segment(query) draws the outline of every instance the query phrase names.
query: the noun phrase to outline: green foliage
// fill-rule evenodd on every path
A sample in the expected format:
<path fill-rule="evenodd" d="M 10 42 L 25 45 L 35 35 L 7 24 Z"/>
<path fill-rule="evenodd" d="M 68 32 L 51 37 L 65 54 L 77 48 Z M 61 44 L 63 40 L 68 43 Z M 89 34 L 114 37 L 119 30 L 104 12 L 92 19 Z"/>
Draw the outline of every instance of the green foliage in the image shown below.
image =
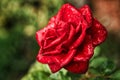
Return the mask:
<path fill-rule="evenodd" d="M 103 73 L 107 74 L 111 73 L 115 68 L 115 65 L 113 61 L 107 60 L 108 59 L 104 57 L 100 57 L 95 59 L 91 62 L 90 66 L 98 71 L 100 73 L 102 73 L 105 74 Z"/>
<path fill-rule="evenodd" d="M 56 73 L 52 74 L 49 69 L 47 65 L 39 64 L 41 63 L 36 62 L 36 63 L 32 65 L 27 75 L 22 78 L 21 80 L 71 80 L 71 78 L 67 75 L 67 71 L 63 69 L 60 71 Z"/>
<path fill-rule="evenodd" d="M 112 79 L 113 80 L 120 80 L 120 70 L 119 70 L 115 72 L 111 75 Z"/>

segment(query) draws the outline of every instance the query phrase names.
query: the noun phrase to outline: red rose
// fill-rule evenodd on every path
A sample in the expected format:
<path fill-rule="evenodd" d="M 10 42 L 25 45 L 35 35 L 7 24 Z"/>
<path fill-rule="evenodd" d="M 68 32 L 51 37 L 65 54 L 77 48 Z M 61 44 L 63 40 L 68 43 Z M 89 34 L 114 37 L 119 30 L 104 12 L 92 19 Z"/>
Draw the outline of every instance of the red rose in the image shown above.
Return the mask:
<path fill-rule="evenodd" d="M 91 12 L 89 6 L 86 5 L 79 9 L 77 9 L 69 4 L 64 4 L 56 16 L 52 17 L 47 26 L 36 33 L 36 38 L 40 47 L 41 47 L 37 56 L 37 60 L 42 63 L 44 64 L 48 64 L 50 68 L 53 73 L 56 72 L 62 68 L 64 68 L 71 72 L 76 73 L 83 73 L 87 71 L 89 62 L 89 59 L 92 57 L 94 49 L 97 45 L 101 43 L 105 40 L 106 36 L 107 33 L 105 28 L 94 18 L 92 17 Z"/>

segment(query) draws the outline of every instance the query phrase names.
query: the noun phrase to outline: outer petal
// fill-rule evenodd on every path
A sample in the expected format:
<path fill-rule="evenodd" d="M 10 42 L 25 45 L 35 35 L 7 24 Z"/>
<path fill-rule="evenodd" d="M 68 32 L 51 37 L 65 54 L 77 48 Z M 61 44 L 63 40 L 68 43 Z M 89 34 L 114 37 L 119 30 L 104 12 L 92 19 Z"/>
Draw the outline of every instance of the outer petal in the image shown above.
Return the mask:
<path fill-rule="evenodd" d="M 83 7 L 79 9 L 80 13 L 84 16 L 84 18 L 87 22 L 89 25 L 88 24 L 89 28 L 92 23 L 92 19 L 93 19 L 91 12 L 91 10 L 88 5 L 87 5 L 83 6 Z"/>
<path fill-rule="evenodd" d="M 75 54 L 74 61 L 84 61 L 88 60 L 92 57 L 93 53 L 94 49 L 93 51 L 94 48 L 92 43 L 91 36 L 90 35 L 86 35 L 86 36 L 83 42 L 77 49 L 76 56 Z"/>
<path fill-rule="evenodd" d="M 56 72 L 61 69 L 63 66 L 67 65 L 71 61 L 75 53 L 76 53 L 76 50 L 70 50 L 69 53 L 68 53 L 69 55 L 64 56 L 60 59 L 60 63 L 58 64 L 57 63 L 49 64 L 49 67 L 50 67 L 51 71 L 54 73 L 54 72 Z M 58 59 L 58 58 L 57 58 Z M 59 60 L 58 61 L 59 61 Z"/>
<path fill-rule="evenodd" d="M 43 46 L 42 43 L 43 45 L 42 41 L 43 43 L 42 39 L 43 41 L 43 34 L 44 36 L 43 30 L 40 30 L 36 32 L 36 39 L 39 45 L 39 46 Z"/>
<path fill-rule="evenodd" d="M 37 56 L 37 60 L 42 63 L 46 64 L 49 63 L 47 64 L 57 63 L 62 65 L 62 66 L 66 64 L 70 61 L 71 61 L 71 60 L 75 54 L 76 52 L 76 50 L 72 49 L 74 50 L 70 50 L 68 53 L 64 53 L 64 52 L 60 54 L 62 55 L 52 55 L 54 56 L 50 55 L 52 56 L 47 55 L 43 55 L 42 50 L 40 50 L 38 55 Z"/>
<path fill-rule="evenodd" d="M 76 73 L 85 73 L 86 72 L 88 68 L 89 60 L 92 56 L 93 54 L 93 48 L 94 50 L 92 42 L 91 37 L 90 35 L 86 35 L 86 36 L 83 42 L 78 48 L 75 56 L 73 60 L 74 61 L 72 61 L 67 65 L 65 66 L 65 70 L 66 69 L 71 72 Z"/>
<path fill-rule="evenodd" d="M 49 23 L 51 24 L 47 24 L 49 25 L 44 28 L 36 32 L 36 39 L 38 43 L 40 46 L 45 46 L 43 45 L 42 45 L 44 41 L 42 41 L 46 39 L 44 38 L 48 38 L 54 35 L 55 37 L 56 35 L 53 30 L 55 30 L 53 28 L 55 25 L 55 23 Z"/>
<path fill-rule="evenodd" d="M 92 27 L 91 25 L 90 29 L 88 29 L 88 33 L 92 36 L 93 45 L 96 46 L 100 44 L 106 39 L 107 33 L 107 32 L 103 25 L 99 23 L 95 18 L 93 21 Z"/>
<path fill-rule="evenodd" d="M 54 17 L 50 18 L 50 20 L 48 24 L 55 23 L 56 23 L 56 16 L 52 16 Z"/>
<path fill-rule="evenodd" d="M 60 65 L 61 64 L 48 64 L 52 73 L 54 73 L 58 71 L 62 68 Z"/>
<path fill-rule="evenodd" d="M 65 22 L 70 22 L 71 23 L 76 27 L 78 24 L 79 23 L 81 14 L 80 13 L 76 8 L 69 4 L 65 4 L 65 6 L 64 4 L 58 13 L 56 17 L 56 21 L 59 22 L 61 20 Z"/>
<path fill-rule="evenodd" d="M 55 58 L 57 57 L 49 56 L 44 56 L 43 53 L 42 49 L 40 49 L 38 54 L 37 57 L 38 62 L 40 62 L 44 64 L 50 64 L 55 63 L 53 62 L 59 63 L 57 59 Z"/>
<path fill-rule="evenodd" d="M 50 67 L 52 72 L 56 72 L 57 71 L 62 67 L 66 65 L 72 60 L 74 55 L 75 55 L 76 51 L 76 50 L 73 49 L 71 50 L 67 53 L 61 53 L 61 55 L 55 55 L 51 56 L 47 55 L 49 56 L 45 55 L 42 55 L 42 50 L 40 50 L 38 55 L 37 58 L 38 61 L 45 64 L 49 64 Z M 59 67 L 56 67 L 57 66 Z"/>
<path fill-rule="evenodd" d="M 73 73 L 85 73 L 86 72 L 88 68 L 88 63 L 90 62 L 86 61 L 74 61 L 70 62 L 68 65 L 67 64 L 64 68 Z"/>

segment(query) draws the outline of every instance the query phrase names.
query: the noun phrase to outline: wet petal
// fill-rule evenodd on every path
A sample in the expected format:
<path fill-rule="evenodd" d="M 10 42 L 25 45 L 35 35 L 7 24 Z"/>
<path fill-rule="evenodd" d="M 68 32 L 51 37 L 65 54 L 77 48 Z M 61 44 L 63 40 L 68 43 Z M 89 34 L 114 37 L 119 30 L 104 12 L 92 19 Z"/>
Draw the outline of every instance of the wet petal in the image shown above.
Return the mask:
<path fill-rule="evenodd" d="M 39 46 L 43 46 L 41 42 L 42 42 L 44 33 L 43 34 L 43 30 L 40 30 L 36 32 L 36 39 L 39 45 Z"/>
<path fill-rule="evenodd" d="M 89 33 L 90 34 L 91 34 L 94 47 L 95 46 L 96 46 L 100 44 L 106 39 L 107 33 L 107 32 L 104 26 L 101 24 L 95 19 L 93 20 L 93 24 L 88 31 Z"/>
<path fill-rule="evenodd" d="M 51 55 L 60 54 L 62 50 L 54 49 L 56 50 L 45 52 L 43 53 L 44 57 L 46 55 Z"/>
<path fill-rule="evenodd" d="M 53 16 L 49 21 L 49 23 L 47 24 L 56 23 L 56 16 Z"/>
<path fill-rule="evenodd" d="M 64 41 L 61 45 L 69 48 L 69 47 L 71 44 L 76 33 L 76 31 L 73 26 L 73 25 L 70 26 L 70 30 L 69 34 L 68 39 Z"/>
<path fill-rule="evenodd" d="M 74 61 L 84 61 L 88 60 L 92 57 L 94 49 L 92 42 L 91 37 L 90 35 L 86 35 L 86 36 L 83 42 L 77 49 L 76 56 L 75 54 Z"/>
<path fill-rule="evenodd" d="M 69 34 L 68 41 L 72 39 L 76 32 L 73 26 L 71 24 L 70 29 L 70 33 Z"/>
<path fill-rule="evenodd" d="M 52 73 L 54 73 L 58 71 L 62 68 L 59 64 L 54 64 L 56 63 L 52 64 L 48 64 Z"/>
<path fill-rule="evenodd" d="M 68 64 L 72 59 L 74 55 L 76 52 L 76 50 L 70 50 L 67 55 L 64 56 L 60 58 L 60 64 L 56 63 L 50 64 L 49 65 L 50 68 L 53 73 L 58 71 L 59 70 L 64 66 Z M 68 56 L 68 54 L 69 54 L 69 55 Z M 58 59 L 58 58 L 57 57 L 57 59 Z"/>
<path fill-rule="evenodd" d="M 73 49 L 71 50 L 67 53 L 62 53 L 59 55 L 44 55 L 44 54 L 40 48 L 39 54 L 37 56 L 37 60 L 42 63 L 47 64 L 51 64 L 55 63 L 56 64 L 61 64 L 59 65 L 63 66 L 69 63 L 72 59 L 76 52 L 77 51 Z"/>
<path fill-rule="evenodd" d="M 64 33 L 69 33 L 70 28 L 69 30 L 70 26 L 70 24 L 62 21 L 57 22 L 57 25 L 55 26 L 56 32 L 58 35 L 59 36 L 60 36 Z"/>
<path fill-rule="evenodd" d="M 65 22 L 69 22 L 76 26 L 76 24 L 77 26 L 80 20 L 80 13 L 76 8 L 69 4 L 65 4 L 65 6 L 64 4 L 58 13 L 56 17 L 56 18 L 58 22 L 61 20 Z"/>
<path fill-rule="evenodd" d="M 71 48 L 77 48 L 82 42 L 83 41 L 86 34 L 86 30 L 88 25 L 86 21 L 83 19 L 82 20 L 82 24 L 81 25 L 82 29 L 81 33 L 82 34 L 76 33 L 80 35 L 79 36 L 76 41 L 72 44 Z"/>
<path fill-rule="evenodd" d="M 43 48 L 46 49 L 56 45 L 61 43 L 66 35 L 66 33 L 65 33 L 59 37 L 58 38 L 54 40 L 49 44 L 45 47 Z"/>
<path fill-rule="evenodd" d="M 92 16 L 90 7 L 88 5 L 84 5 L 83 7 L 79 9 L 80 13 L 83 15 L 85 20 L 87 21 L 89 27 L 92 23 L 93 17 Z"/>
<path fill-rule="evenodd" d="M 44 56 L 43 51 L 42 53 L 42 49 L 40 49 L 38 54 L 37 57 L 38 62 L 40 62 L 44 64 L 50 64 L 56 62 L 58 61 L 56 61 L 55 61 L 54 57 L 50 56 Z M 59 63 L 60 62 L 58 62 L 58 63 Z"/>
<path fill-rule="evenodd" d="M 76 33 L 77 33 L 81 30 L 82 26 L 82 21 L 80 21 L 76 28 Z"/>
<path fill-rule="evenodd" d="M 66 56 L 62 58 L 61 61 L 61 66 L 63 66 L 69 63 L 73 58 L 76 53 L 76 50 L 74 49 L 71 50 L 65 55 Z"/>
<path fill-rule="evenodd" d="M 74 61 L 70 62 L 68 65 L 67 64 L 64 68 L 73 73 L 85 73 L 86 72 L 88 68 L 88 63 L 90 62 L 86 61 Z"/>

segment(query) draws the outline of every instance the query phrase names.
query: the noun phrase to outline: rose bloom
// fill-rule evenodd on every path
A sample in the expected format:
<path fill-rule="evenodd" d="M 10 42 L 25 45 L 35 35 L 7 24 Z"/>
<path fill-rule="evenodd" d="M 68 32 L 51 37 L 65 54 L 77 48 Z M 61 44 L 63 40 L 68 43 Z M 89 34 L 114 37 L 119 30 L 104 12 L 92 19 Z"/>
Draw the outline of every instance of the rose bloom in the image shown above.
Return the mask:
<path fill-rule="evenodd" d="M 73 73 L 84 73 L 87 71 L 90 58 L 93 56 L 94 50 L 95 47 L 100 44 L 105 40 L 107 33 L 106 29 L 94 18 L 92 16 L 91 11 L 88 5 L 83 6 L 83 7 L 78 9 L 73 6 L 69 4 L 64 4 L 56 15 L 51 18 L 47 26 L 37 32 L 36 33 L 36 39 L 40 47 L 39 54 L 38 52 L 37 59 L 38 61 L 44 64 L 48 64 L 50 68 L 53 73 L 58 71 L 62 68 L 64 68 Z"/>

